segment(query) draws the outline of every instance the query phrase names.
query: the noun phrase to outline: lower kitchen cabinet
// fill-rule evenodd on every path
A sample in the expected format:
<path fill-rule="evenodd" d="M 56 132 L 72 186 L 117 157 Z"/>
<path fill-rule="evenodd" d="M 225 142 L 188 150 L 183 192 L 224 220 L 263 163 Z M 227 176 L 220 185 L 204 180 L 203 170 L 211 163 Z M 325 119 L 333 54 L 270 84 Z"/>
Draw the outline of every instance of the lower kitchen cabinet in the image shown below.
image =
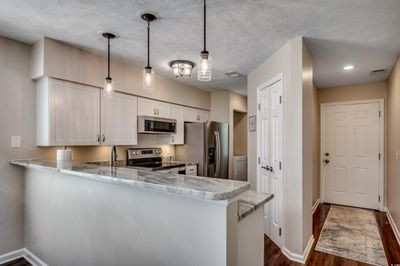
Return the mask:
<path fill-rule="evenodd" d="M 115 92 L 112 98 L 101 93 L 101 143 L 107 145 L 137 145 L 137 97 Z"/>

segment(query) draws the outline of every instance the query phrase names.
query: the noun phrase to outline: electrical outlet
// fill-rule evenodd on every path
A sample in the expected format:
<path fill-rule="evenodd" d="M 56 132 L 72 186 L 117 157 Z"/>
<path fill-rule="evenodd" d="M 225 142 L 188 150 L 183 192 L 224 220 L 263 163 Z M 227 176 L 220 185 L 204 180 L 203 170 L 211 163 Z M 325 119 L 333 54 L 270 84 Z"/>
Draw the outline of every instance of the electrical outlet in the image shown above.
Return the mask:
<path fill-rule="evenodd" d="M 11 136 L 11 148 L 16 149 L 22 148 L 21 147 L 21 136 Z"/>

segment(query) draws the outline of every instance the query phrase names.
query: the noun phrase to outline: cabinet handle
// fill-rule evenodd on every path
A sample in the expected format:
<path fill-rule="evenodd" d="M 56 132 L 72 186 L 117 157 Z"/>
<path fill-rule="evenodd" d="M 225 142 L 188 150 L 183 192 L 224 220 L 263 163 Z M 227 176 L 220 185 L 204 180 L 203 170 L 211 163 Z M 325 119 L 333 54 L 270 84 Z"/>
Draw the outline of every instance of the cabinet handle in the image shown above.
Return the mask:
<path fill-rule="evenodd" d="M 156 115 L 156 108 L 154 108 L 154 110 L 153 114 Z"/>
<path fill-rule="evenodd" d="M 102 141 L 105 142 L 105 134 L 103 134 L 102 137 Z"/>
<path fill-rule="evenodd" d="M 170 137 L 172 138 L 172 144 L 174 141 L 174 136 Z"/>
<path fill-rule="evenodd" d="M 159 109 L 157 107 L 157 115 L 159 115 Z"/>
<path fill-rule="evenodd" d="M 100 142 L 101 138 L 100 140 L 100 134 L 97 134 L 97 142 L 101 143 Z"/>

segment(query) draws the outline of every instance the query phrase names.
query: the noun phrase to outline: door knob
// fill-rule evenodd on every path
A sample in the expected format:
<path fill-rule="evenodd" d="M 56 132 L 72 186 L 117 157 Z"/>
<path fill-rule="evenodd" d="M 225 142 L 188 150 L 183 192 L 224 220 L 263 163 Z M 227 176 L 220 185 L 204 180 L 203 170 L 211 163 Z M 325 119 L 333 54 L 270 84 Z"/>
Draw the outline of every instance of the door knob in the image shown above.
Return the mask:
<path fill-rule="evenodd" d="M 327 164 L 330 162 L 328 159 L 325 159 L 323 162 Z"/>
<path fill-rule="evenodd" d="M 271 171 L 269 172 L 273 172 L 273 167 L 271 166 L 269 170 Z"/>
<path fill-rule="evenodd" d="M 329 153 L 325 153 L 325 156 L 329 156 Z"/>
<path fill-rule="evenodd" d="M 260 168 L 266 169 L 264 170 L 270 171 L 270 167 L 268 166 L 263 166 Z"/>

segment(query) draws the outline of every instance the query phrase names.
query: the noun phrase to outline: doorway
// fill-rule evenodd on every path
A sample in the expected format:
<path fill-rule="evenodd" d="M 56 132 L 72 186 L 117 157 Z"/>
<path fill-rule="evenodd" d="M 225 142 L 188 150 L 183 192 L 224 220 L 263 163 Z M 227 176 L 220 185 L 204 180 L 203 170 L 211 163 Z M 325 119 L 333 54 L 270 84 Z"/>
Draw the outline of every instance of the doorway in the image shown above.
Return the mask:
<path fill-rule="evenodd" d="M 384 105 L 383 99 L 375 100 L 322 104 L 321 111 L 321 201 L 334 204 L 358 207 L 379 210 L 383 210 L 384 188 Z"/>
<path fill-rule="evenodd" d="M 278 247 L 282 248 L 283 204 L 283 172 L 282 168 L 283 162 L 283 75 L 280 75 L 259 87 L 257 93 L 257 136 L 258 140 L 257 151 L 258 158 L 257 173 L 257 186 L 259 191 L 267 193 L 274 194 L 274 199 L 264 206 L 264 232 Z"/>

